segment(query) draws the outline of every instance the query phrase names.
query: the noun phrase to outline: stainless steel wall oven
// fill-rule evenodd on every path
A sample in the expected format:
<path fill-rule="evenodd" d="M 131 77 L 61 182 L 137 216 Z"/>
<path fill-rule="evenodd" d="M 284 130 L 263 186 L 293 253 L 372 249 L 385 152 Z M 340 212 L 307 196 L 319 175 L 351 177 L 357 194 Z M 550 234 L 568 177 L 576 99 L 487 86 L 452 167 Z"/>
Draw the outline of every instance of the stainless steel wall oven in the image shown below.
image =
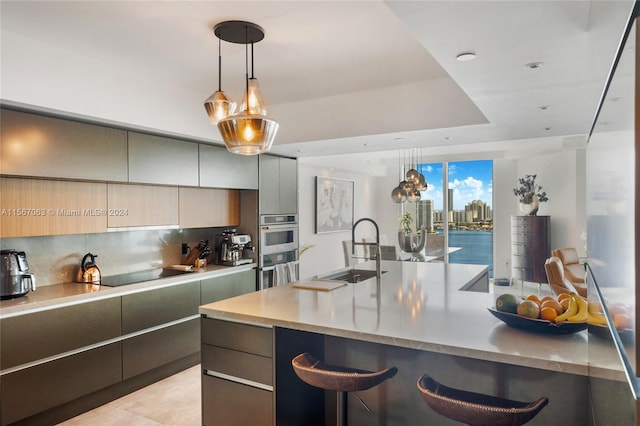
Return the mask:
<path fill-rule="evenodd" d="M 292 281 L 297 280 L 298 246 L 299 248 L 298 235 L 298 226 L 297 215 L 293 214 L 289 215 L 264 215 L 260 217 L 260 238 L 259 257 L 260 279 L 260 289 L 268 288 L 283 282 Z M 283 272 L 289 275 L 286 279 L 283 276 Z"/>

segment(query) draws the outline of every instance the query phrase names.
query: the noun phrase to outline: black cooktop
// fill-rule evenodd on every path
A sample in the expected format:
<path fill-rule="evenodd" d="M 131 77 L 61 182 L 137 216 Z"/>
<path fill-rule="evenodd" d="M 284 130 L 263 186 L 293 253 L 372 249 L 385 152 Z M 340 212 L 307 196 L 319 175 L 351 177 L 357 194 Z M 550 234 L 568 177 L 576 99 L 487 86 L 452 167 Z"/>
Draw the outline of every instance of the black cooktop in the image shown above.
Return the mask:
<path fill-rule="evenodd" d="M 184 271 L 172 269 L 151 269 L 153 270 L 148 270 L 110 276 L 102 277 L 100 284 L 103 285 L 112 287 L 136 283 L 158 279 L 187 273 L 191 273 L 188 271 Z"/>

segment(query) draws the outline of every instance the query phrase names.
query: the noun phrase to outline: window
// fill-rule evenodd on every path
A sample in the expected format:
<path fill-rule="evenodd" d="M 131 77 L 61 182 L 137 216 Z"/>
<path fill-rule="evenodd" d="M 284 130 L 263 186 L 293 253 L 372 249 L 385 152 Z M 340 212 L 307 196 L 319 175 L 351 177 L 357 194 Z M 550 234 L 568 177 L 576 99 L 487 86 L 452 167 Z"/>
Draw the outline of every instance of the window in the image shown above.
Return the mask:
<path fill-rule="evenodd" d="M 492 187 L 493 165 L 492 160 L 481 160 L 440 163 L 419 164 L 419 170 L 425 177 L 429 188 L 421 194 L 421 200 L 414 206 L 417 227 L 424 224 L 428 232 L 425 256 L 436 256 L 436 260 L 440 260 L 439 255 L 445 260 L 444 241 L 448 241 L 448 259 L 449 263 L 480 264 L 489 266 L 489 276 L 493 278 L 493 228 Z"/>

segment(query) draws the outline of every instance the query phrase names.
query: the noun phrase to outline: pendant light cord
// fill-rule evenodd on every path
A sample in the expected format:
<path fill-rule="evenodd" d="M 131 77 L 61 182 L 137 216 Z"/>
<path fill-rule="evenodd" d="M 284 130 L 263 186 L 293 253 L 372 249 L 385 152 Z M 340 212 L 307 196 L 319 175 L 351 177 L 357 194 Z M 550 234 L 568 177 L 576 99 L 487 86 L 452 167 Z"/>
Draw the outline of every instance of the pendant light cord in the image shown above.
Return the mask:
<path fill-rule="evenodd" d="M 253 80 L 254 76 L 254 44 L 252 41 L 251 46 L 251 77 Z"/>
<path fill-rule="evenodd" d="M 218 91 L 222 91 L 221 86 L 221 40 L 222 39 L 218 38 L 219 43 L 218 70 L 218 82 L 219 84 Z"/>
<path fill-rule="evenodd" d="M 249 27 L 245 26 L 245 70 L 246 98 L 247 105 L 246 106 L 246 110 L 249 111 L 249 85 L 248 62 L 248 43 L 249 45 L 248 36 L 248 28 Z M 253 43 L 252 46 L 253 48 Z"/>

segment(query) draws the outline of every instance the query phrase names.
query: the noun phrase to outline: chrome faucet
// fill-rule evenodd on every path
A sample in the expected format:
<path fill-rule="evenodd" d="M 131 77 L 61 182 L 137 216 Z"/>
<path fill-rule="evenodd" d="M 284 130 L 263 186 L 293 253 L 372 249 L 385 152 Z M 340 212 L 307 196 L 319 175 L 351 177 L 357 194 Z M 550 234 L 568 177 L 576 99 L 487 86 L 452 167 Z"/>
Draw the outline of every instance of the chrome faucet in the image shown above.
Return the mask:
<path fill-rule="evenodd" d="M 355 231 L 358 224 L 364 221 L 368 221 L 374 225 L 376 232 L 375 254 L 376 266 L 376 275 L 379 279 L 381 276 L 381 252 L 379 232 L 379 228 L 377 223 L 373 219 L 369 218 L 361 218 L 355 222 L 352 228 L 352 254 L 355 255 L 355 249 L 356 245 L 361 245 L 363 246 L 368 245 L 370 246 L 374 244 L 366 242 L 356 242 L 355 235 Z"/>

